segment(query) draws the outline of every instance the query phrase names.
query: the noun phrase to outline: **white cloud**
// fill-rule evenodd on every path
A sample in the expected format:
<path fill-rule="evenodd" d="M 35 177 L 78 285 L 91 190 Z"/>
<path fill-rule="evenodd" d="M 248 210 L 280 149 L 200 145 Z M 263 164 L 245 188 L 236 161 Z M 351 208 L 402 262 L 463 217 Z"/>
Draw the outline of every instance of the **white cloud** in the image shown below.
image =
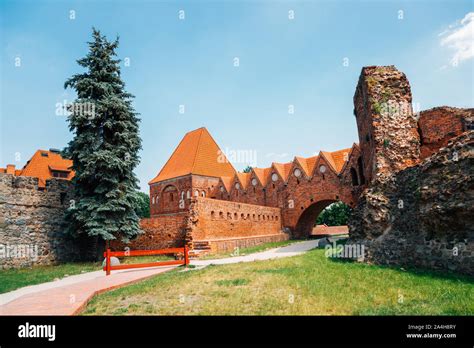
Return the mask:
<path fill-rule="evenodd" d="M 451 25 L 438 36 L 442 37 L 440 46 L 445 46 L 451 49 L 453 52 L 450 62 L 452 66 L 456 66 L 462 62 L 474 57 L 474 12 L 469 12 L 464 17 L 464 18 Z"/>

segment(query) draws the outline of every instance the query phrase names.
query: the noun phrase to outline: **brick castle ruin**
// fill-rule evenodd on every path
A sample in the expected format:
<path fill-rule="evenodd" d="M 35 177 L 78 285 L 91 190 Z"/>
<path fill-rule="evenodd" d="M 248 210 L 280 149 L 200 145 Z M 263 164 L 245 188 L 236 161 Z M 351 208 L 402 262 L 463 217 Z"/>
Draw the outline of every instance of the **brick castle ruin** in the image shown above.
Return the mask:
<path fill-rule="evenodd" d="M 472 179 L 473 175 L 472 127 L 473 109 L 440 107 L 413 114 L 410 84 L 405 75 L 393 66 L 377 67 L 363 67 L 354 98 L 354 110 L 359 134 L 359 143 L 338 151 L 330 152 L 321 151 L 317 156 L 307 158 L 295 157 L 290 163 L 273 163 L 269 168 L 252 168 L 249 173 L 237 173 L 206 129 L 202 128 L 187 133 L 157 176 L 149 182 L 151 217 L 140 222 L 144 233 L 126 245 L 117 240 L 112 243 L 114 248 L 150 249 L 188 244 L 195 254 L 205 251 L 221 251 L 291 238 L 303 238 L 309 236 L 319 213 L 332 202 L 342 201 L 355 209 L 350 222 L 350 242 L 364 244 L 368 250 L 366 260 L 374 263 L 407 264 L 438 269 L 448 269 L 470 274 L 474 272 Z M 0 174 L 0 216 L 5 216 L 0 232 L 0 238 L 9 241 L 12 227 L 19 218 L 14 212 L 10 187 L 17 179 L 14 174 Z M 48 194 L 31 187 L 28 194 L 34 196 Z M 27 219 L 31 229 L 43 222 L 33 222 Z"/>

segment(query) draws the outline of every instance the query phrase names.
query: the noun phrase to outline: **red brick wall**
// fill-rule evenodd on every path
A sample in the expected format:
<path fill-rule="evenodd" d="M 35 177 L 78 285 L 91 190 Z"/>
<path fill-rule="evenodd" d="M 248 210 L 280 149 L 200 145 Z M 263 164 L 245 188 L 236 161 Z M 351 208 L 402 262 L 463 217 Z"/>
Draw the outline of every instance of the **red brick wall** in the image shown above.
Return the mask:
<path fill-rule="evenodd" d="M 193 196 L 195 196 L 196 190 L 200 191 L 198 192 L 201 197 L 204 191 L 206 197 L 215 197 L 215 189 L 218 185 L 219 181 L 219 178 L 213 177 L 208 177 L 196 175 L 192 175 Z"/>
<path fill-rule="evenodd" d="M 185 241 L 185 224 L 188 213 L 184 212 L 185 213 L 169 214 L 147 219 L 142 219 L 140 222 L 140 226 L 144 232 L 136 238 L 132 240 L 129 244 L 125 244 L 117 240 L 111 242 L 111 249 L 116 250 L 122 250 L 126 247 L 128 247 L 132 250 L 137 250 L 158 249 L 183 246 Z"/>
<path fill-rule="evenodd" d="M 258 236 L 276 234 L 281 233 L 281 218 L 280 209 L 262 206 L 204 198 L 200 198 L 194 199 L 191 207 L 191 221 L 187 224 L 193 240 L 225 239 L 228 238 Z"/>
<path fill-rule="evenodd" d="M 192 183 L 191 176 L 189 176 L 179 177 L 150 185 L 150 212 L 152 217 L 164 213 L 174 213 L 183 212 L 189 205 L 189 200 L 188 202 L 185 198 L 183 204 L 179 204 L 184 192 L 184 197 L 186 198 L 186 193 L 192 189 Z"/>
<path fill-rule="evenodd" d="M 189 207 L 190 199 L 196 195 L 208 197 L 214 196 L 215 188 L 218 184 L 219 180 L 218 178 L 193 175 L 188 175 L 172 179 L 150 185 L 150 207 L 151 217 L 163 214 L 185 212 Z"/>
<path fill-rule="evenodd" d="M 441 148 L 446 146 L 449 140 L 454 137 L 459 135 L 467 130 L 467 118 L 472 118 L 474 109 L 462 109 L 451 107 L 442 106 L 420 112 L 420 117 L 418 123 L 421 139 L 421 158 L 423 159 L 430 156 Z"/>
<path fill-rule="evenodd" d="M 232 238 L 221 240 L 214 240 L 209 243 L 211 248 L 211 252 L 217 252 L 232 251 L 236 252 L 238 249 L 250 247 L 266 243 L 284 241 L 289 239 L 289 235 L 285 233 L 278 233 L 278 234 L 259 236 L 246 237 Z"/>

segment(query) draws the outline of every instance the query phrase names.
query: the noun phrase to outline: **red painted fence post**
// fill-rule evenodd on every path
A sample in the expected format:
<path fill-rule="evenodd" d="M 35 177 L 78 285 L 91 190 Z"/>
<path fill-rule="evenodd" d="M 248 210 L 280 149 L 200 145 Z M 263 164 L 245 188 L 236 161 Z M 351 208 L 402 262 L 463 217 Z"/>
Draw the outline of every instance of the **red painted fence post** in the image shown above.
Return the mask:
<path fill-rule="evenodd" d="M 188 251 L 189 253 L 188 247 L 185 243 L 184 248 L 184 262 L 186 267 L 189 263 L 189 258 Z"/>
<path fill-rule="evenodd" d="M 106 274 L 107 276 L 110 275 L 111 269 L 110 251 L 110 250 L 111 249 L 107 248 L 106 253 Z"/>

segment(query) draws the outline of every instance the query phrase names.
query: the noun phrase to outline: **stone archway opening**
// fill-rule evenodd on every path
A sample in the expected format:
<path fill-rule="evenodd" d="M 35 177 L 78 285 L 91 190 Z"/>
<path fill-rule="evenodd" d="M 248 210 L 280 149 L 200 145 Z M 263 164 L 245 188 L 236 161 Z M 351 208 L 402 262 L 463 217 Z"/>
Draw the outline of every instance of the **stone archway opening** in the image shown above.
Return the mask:
<path fill-rule="evenodd" d="M 313 229 L 316 225 L 339 226 L 343 226 L 347 225 L 347 221 L 351 213 L 351 208 L 345 201 L 329 199 L 327 200 L 322 200 L 314 203 L 307 207 L 301 214 L 294 230 L 293 237 L 299 239 L 303 239 L 311 237 Z"/>
<path fill-rule="evenodd" d="M 312 204 L 305 209 L 300 216 L 297 223 L 293 234 L 295 239 L 300 239 L 309 238 L 314 227 L 316 222 L 317 218 L 323 210 L 331 204 L 337 202 L 336 200 L 322 200 Z"/>

